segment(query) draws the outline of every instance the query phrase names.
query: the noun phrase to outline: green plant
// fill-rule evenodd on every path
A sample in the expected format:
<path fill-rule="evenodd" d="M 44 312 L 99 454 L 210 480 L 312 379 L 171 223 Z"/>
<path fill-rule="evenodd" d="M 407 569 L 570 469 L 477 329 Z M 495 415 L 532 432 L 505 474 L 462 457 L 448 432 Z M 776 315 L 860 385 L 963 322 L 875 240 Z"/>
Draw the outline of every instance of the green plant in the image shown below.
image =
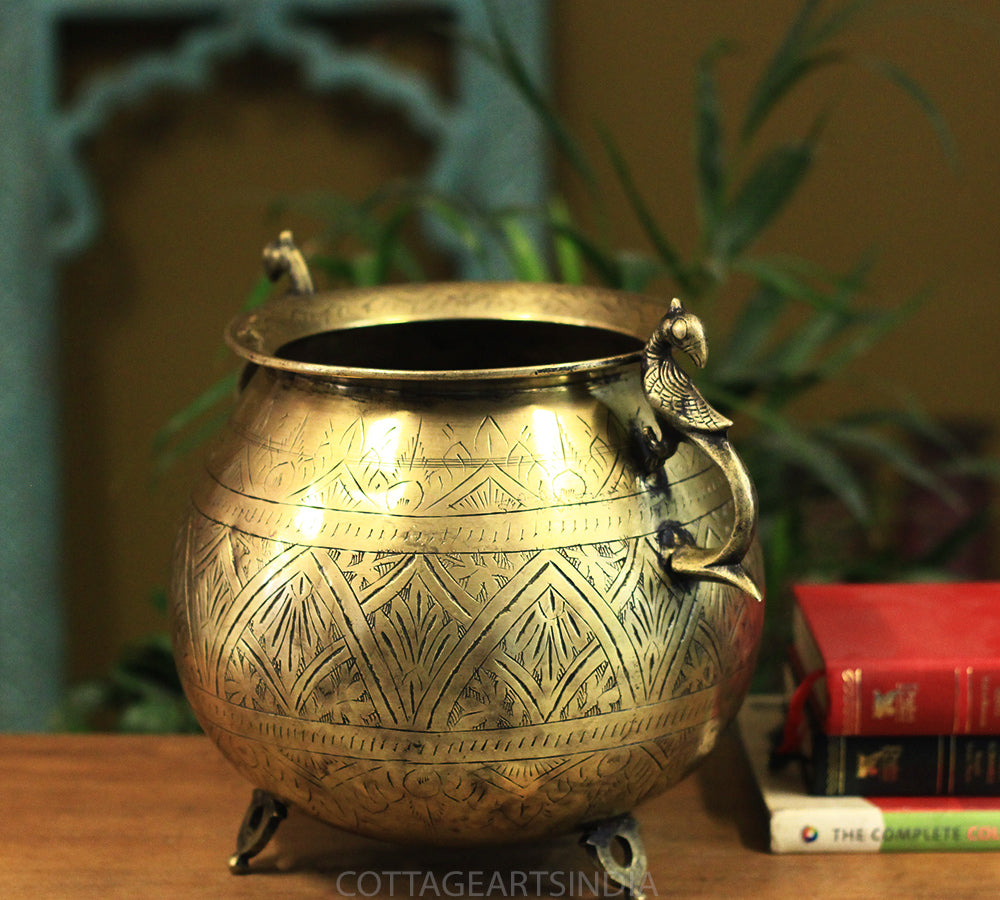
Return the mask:
<path fill-rule="evenodd" d="M 816 71 L 861 60 L 838 44 L 875 0 L 849 0 L 829 7 L 818 0 L 805 0 L 757 80 L 741 117 L 726 116 L 718 88 L 719 66 L 733 51 L 728 41 L 715 42 L 702 56 L 694 76 L 695 168 L 700 233 L 693 253 L 682 255 L 645 200 L 624 153 L 609 133 L 600 131 L 600 140 L 614 176 L 610 186 L 601 182 L 594 165 L 538 85 L 532 81 L 503 30 L 499 3 L 492 7 L 495 40 L 476 49 L 502 70 L 542 123 L 553 147 L 584 186 L 590 209 L 572 211 L 557 197 L 541 209 L 484 210 L 461 198 L 433 192 L 416 181 L 392 181 L 359 202 L 324 193 L 281 201 L 271 212 L 311 213 L 318 225 L 303 245 L 324 288 L 428 278 L 420 226 L 431 222 L 497 275 L 532 281 L 596 282 L 610 287 L 680 296 L 705 322 L 713 344 L 712 361 L 696 380 L 714 406 L 744 424 L 737 441 L 758 488 L 770 607 L 761 683 L 774 682 L 787 620 L 787 587 L 801 577 L 895 579 L 924 574 L 975 533 L 981 518 L 961 516 L 956 528 L 919 559 L 895 553 L 892 535 L 904 482 L 954 503 L 948 472 L 969 464 L 953 434 L 910 401 L 811 424 L 800 421 L 794 412 L 813 391 L 837 378 L 920 306 L 922 295 L 880 310 L 868 300 L 870 257 L 833 273 L 793 255 L 763 257 L 754 252 L 761 237 L 792 201 L 810 170 L 831 116 L 822 109 L 790 141 L 762 146 L 762 131 L 789 95 Z M 235 375 L 216 384 L 164 426 L 156 442 L 157 465 L 165 466 L 212 431 L 235 384 Z M 651 248 L 640 252 L 611 247 L 604 233 L 609 188 L 623 193 Z M 947 127 L 925 92 L 905 73 L 886 61 L 862 60 L 924 110 L 948 157 L 954 155 Z M 271 288 L 262 280 L 248 299 L 249 307 L 265 301 Z M 944 464 L 927 465 L 916 449 L 933 446 Z"/>
<path fill-rule="evenodd" d="M 201 729 L 183 695 L 168 636 L 164 633 L 153 633 L 124 649 L 119 658 L 104 676 L 88 680 L 72 687 L 57 710 L 51 726 L 53 730 L 67 732 L 110 730 L 133 733 L 198 733 Z M 161 613 L 165 612 L 166 598 L 164 591 L 154 591 L 151 601 Z"/>

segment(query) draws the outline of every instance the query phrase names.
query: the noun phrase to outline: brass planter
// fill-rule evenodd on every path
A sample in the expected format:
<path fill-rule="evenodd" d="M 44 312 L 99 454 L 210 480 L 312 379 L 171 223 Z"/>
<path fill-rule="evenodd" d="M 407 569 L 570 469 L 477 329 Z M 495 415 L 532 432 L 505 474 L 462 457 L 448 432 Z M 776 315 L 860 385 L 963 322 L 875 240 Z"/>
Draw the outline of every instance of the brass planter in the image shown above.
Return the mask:
<path fill-rule="evenodd" d="M 178 539 L 171 595 L 173 640 L 183 683 L 200 722 L 225 755 L 255 786 L 336 826 L 375 838 L 445 844 L 498 843 L 555 834 L 616 816 L 679 780 L 706 755 L 748 689 L 763 622 L 752 488 L 717 419 L 672 361 L 677 346 L 701 363 L 700 323 L 681 309 L 644 296 L 587 288 L 496 283 L 407 286 L 312 294 L 296 253 L 286 245 L 277 257 L 300 291 L 231 323 L 227 341 L 248 363 L 236 412 L 211 451 Z"/>

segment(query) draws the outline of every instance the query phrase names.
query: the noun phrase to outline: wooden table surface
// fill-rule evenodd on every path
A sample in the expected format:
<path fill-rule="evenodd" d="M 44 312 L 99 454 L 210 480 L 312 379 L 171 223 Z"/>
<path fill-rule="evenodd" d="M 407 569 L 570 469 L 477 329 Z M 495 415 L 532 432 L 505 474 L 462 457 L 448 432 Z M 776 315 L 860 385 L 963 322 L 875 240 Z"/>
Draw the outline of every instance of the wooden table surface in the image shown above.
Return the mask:
<path fill-rule="evenodd" d="M 588 885 L 600 880 L 574 837 L 521 847 L 456 850 L 402 848 L 346 835 L 292 811 L 269 846 L 251 862 L 252 874 L 232 876 L 226 867 L 251 791 L 205 738 L 48 735 L 0 736 L 0 896 L 6 900 L 45 898 L 270 898 L 506 896 L 549 897 L 594 896 Z M 710 759 L 688 781 L 637 809 L 650 862 L 649 898 L 974 898 L 995 896 L 1000 884 L 1000 853 L 780 856 L 767 853 L 763 813 L 737 742 L 728 734 Z"/>

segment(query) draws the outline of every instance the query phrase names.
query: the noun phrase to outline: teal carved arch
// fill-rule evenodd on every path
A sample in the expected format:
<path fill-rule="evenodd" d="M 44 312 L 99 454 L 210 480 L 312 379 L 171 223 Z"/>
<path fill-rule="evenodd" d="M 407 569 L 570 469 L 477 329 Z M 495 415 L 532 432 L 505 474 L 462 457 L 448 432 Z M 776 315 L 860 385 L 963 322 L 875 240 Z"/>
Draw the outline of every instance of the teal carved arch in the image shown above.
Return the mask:
<path fill-rule="evenodd" d="M 396 11 L 425 10 L 445 14 L 459 32 L 478 39 L 489 35 L 489 15 L 481 0 L 254 0 L 0 0 L 0 72 L 7 94 L 0 108 L 0 366 L 0 488 L 6 523 L 0 534 L 0 730 L 42 729 L 61 692 L 64 635 L 60 571 L 59 420 L 56 275 L 61 261 L 87 247 L 100 230 L 100 199 L 81 159 L 81 142 L 100 132 L 111 115 L 163 89 L 194 91 L 210 89 L 216 63 L 255 49 L 298 63 L 303 89 L 323 93 L 354 87 L 374 99 L 399 108 L 436 149 L 425 178 L 431 186 L 470 197 L 488 207 L 538 204 L 543 200 L 546 177 L 539 124 L 498 72 L 472 51 L 455 46 L 455 96 L 445 99 L 421 76 L 398 68 L 372 53 L 345 49 L 313 23 L 319 17 L 343 14 L 391 16 Z M 59 27 L 69 20 L 178 19 L 194 22 L 171 51 L 137 56 L 115 71 L 92 78 L 68 107 L 59 105 Z M 505 0 L 496 7 L 535 79 L 545 81 L 546 0 Z M 457 244 L 449 247 L 466 277 L 482 274 Z"/>

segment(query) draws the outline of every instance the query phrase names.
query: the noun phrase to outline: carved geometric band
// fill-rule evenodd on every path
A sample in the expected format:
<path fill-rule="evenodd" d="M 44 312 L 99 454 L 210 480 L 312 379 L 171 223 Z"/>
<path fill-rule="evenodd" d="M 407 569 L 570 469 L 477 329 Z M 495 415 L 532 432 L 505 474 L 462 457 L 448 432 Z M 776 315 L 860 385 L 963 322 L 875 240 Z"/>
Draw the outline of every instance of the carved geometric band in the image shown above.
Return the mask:
<path fill-rule="evenodd" d="M 606 750 L 662 738 L 714 721 L 720 689 L 718 685 L 691 694 L 635 709 L 549 724 L 500 729 L 444 732 L 438 733 L 309 721 L 247 709 L 198 690 L 194 699 L 199 716 L 222 731 L 282 748 L 312 751 L 342 757 L 389 761 L 404 759 L 411 764 L 485 763 L 500 760 L 536 760 Z"/>
<path fill-rule="evenodd" d="M 637 495 L 530 510 L 430 516 L 410 516 L 388 513 L 333 510 L 253 498 L 216 483 L 194 491 L 193 504 L 205 517 L 250 535 L 273 539 L 278 542 L 341 549 L 433 553 L 523 551 L 607 542 L 652 534 L 663 520 L 663 512 L 651 506 L 649 495 Z"/>

